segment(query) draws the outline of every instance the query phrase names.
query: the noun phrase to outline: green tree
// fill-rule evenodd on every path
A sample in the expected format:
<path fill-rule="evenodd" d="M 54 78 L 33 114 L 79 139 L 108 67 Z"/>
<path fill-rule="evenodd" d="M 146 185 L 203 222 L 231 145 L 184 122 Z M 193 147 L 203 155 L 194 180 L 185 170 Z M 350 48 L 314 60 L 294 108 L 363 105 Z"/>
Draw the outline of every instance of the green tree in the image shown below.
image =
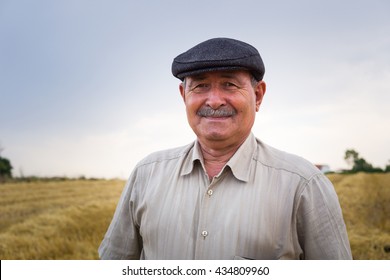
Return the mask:
<path fill-rule="evenodd" d="M 360 158 L 358 152 L 352 149 L 348 150 L 346 150 L 344 158 L 346 161 L 351 167 L 351 171 L 355 173 L 356 172 L 383 172 L 383 170 L 382 169 L 373 167 L 373 165 L 367 162 L 364 158 Z"/>
<path fill-rule="evenodd" d="M 373 171 L 374 168 L 373 167 L 371 163 L 366 162 L 366 160 L 362 158 L 359 158 L 354 162 L 353 171 L 358 172 L 362 171 L 369 172 Z"/>
<path fill-rule="evenodd" d="M 346 150 L 344 158 L 349 166 L 353 169 L 353 168 L 355 164 L 355 160 L 356 162 L 359 158 L 359 153 L 352 149 L 349 150 Z"/>
<path fill-rule="evenodd" d="M 9 178 L 13 177 L 12 176 L 12 170 L 13 168 L 10 162 L 7 158 L 4 158 L 0 156 L 0 181 Z"/>
<path fill-rule="evenodd" d="M 384 170 L 384 172 L 390 172 L 390 159 L 389 162 L 386 166 Z"/>

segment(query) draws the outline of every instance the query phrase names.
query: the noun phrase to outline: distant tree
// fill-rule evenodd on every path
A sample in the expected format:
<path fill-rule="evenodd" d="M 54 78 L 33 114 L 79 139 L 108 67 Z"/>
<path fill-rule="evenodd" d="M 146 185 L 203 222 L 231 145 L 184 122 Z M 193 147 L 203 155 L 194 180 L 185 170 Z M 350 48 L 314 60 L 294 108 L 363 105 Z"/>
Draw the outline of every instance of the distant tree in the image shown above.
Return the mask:
<path fill-rule="evenodd" d="M 355 162 L 353 168 L 354 171 L 357 172 L 363 171 L 368 172 L 372 172 L 374 168 L 373 168 L 372 164 L 368 163 L 365 159 L 361 158 L 358 158 Z"/>
<path fill-rule="evenodd" d="M 348 150 L 346 150 L 344 158 L 349 165 L 351 166 L 351 171 L 354 172 L 383 172 L 383 170 L 382 169 L 373 167 L 373 165 L 367 162 L 364 158 L 360 158 L 358 152 L 352 149 Z"/>
<path fill-rule="evenodd" d="M 359 160 L 358 159 L 359 153 L 352 149 L 349 150 L 346 150 L 344 158 L 349 166 L 353 169 L 354 165 L 355 165 L 355 161 Z"/>
<path fill-rule="evenodd" d="M 384 170 L 384 172 L 390 172 L 390 159 Z"/>
<path fill-rule="evenodd" d="M 1 154 L 4 149 L 0 146 L 0 182 L 8 178 L 11 178 L 12 176 L 12 170 L 13 168 L 10 162 L 7 158 L 3 158 L 1 155 Z"/>
<path fill-rule="evenodd" d="M 12 170 L 13 168 L 10 162 L 7 158 L 4 158 L 0 156 L 0 181 L 5 180 L 3 179 L 11 178 L 12 176 Z"/>

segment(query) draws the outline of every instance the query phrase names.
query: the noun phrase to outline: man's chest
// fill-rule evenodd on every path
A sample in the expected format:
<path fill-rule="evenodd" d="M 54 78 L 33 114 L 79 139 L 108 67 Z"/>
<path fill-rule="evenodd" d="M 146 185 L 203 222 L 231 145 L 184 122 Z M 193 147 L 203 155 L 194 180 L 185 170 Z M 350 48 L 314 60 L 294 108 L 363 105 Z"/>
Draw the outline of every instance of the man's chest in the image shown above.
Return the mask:
<path fill-rule="evenodd" d="M 291 247 L 290 241 L 295 229 L 294 220 L 294 200 L 293 188 L 289 191 L 280 186 L 272 185 L 264 180 L 251 184 L 243 182 L 224 176 L 210 183 L 201 173 L 197 176 L 188 177 L 184 176 L 178 179 L 150 182 L 146 189 L 134 204 L 135 215 L 143 241 L 146 257 L 170 259 L 229 259 L 239 256 L 250 258 L 277 258 L 286 247 Z"/>

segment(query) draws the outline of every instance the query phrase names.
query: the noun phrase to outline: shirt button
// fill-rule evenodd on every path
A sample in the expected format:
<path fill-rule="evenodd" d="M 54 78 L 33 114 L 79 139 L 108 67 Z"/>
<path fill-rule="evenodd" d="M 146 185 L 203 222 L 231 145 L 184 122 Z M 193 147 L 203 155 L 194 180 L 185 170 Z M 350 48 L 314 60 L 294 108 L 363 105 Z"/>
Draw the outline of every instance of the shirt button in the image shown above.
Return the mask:
<path fill-rule="evenodd" d="M 202 234 L 203 238 L 206 238 L 208 234 L 208 232 L 206 231 L 202 231 L 201 236 Z"/>
<path fill-rule="evenodd" d="M 207 193 L 210 197 L 213 193 L 213 189 L 212 191 L 211 189 L 207 191 Z"/>

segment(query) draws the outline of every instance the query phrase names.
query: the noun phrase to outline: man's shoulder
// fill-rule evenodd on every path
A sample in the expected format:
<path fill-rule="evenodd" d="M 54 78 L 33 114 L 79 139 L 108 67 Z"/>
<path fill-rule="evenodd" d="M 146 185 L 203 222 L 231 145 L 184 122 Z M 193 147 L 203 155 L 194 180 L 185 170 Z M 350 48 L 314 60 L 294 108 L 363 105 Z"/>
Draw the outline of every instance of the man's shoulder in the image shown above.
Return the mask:
<path fill-rule="evenodd" d="M 184 157 L 191 149 L 194 145 L 194 143 L 191 143 L 184 146 L 177 147 L 169 149 L 157 151 L 150 154 L 137 163 L 137 167 L 145 166 L 156 163 L 163 163 L 168 161 L 177 160 L 178 160 Z"/>
<path fill-rule="evenodd" d="M 303 158 L 297 155 L 286 152 L 273 147 L 268 145 L 256 138 L 257 144 L 258 149 L 254 159 L 264 165 L 270 168 L 283 171 L 292 173 L 302 177 L 307 180 L 313 177 L 314 175 L 321 174 L 321 172 L 314 164 Z"/>

